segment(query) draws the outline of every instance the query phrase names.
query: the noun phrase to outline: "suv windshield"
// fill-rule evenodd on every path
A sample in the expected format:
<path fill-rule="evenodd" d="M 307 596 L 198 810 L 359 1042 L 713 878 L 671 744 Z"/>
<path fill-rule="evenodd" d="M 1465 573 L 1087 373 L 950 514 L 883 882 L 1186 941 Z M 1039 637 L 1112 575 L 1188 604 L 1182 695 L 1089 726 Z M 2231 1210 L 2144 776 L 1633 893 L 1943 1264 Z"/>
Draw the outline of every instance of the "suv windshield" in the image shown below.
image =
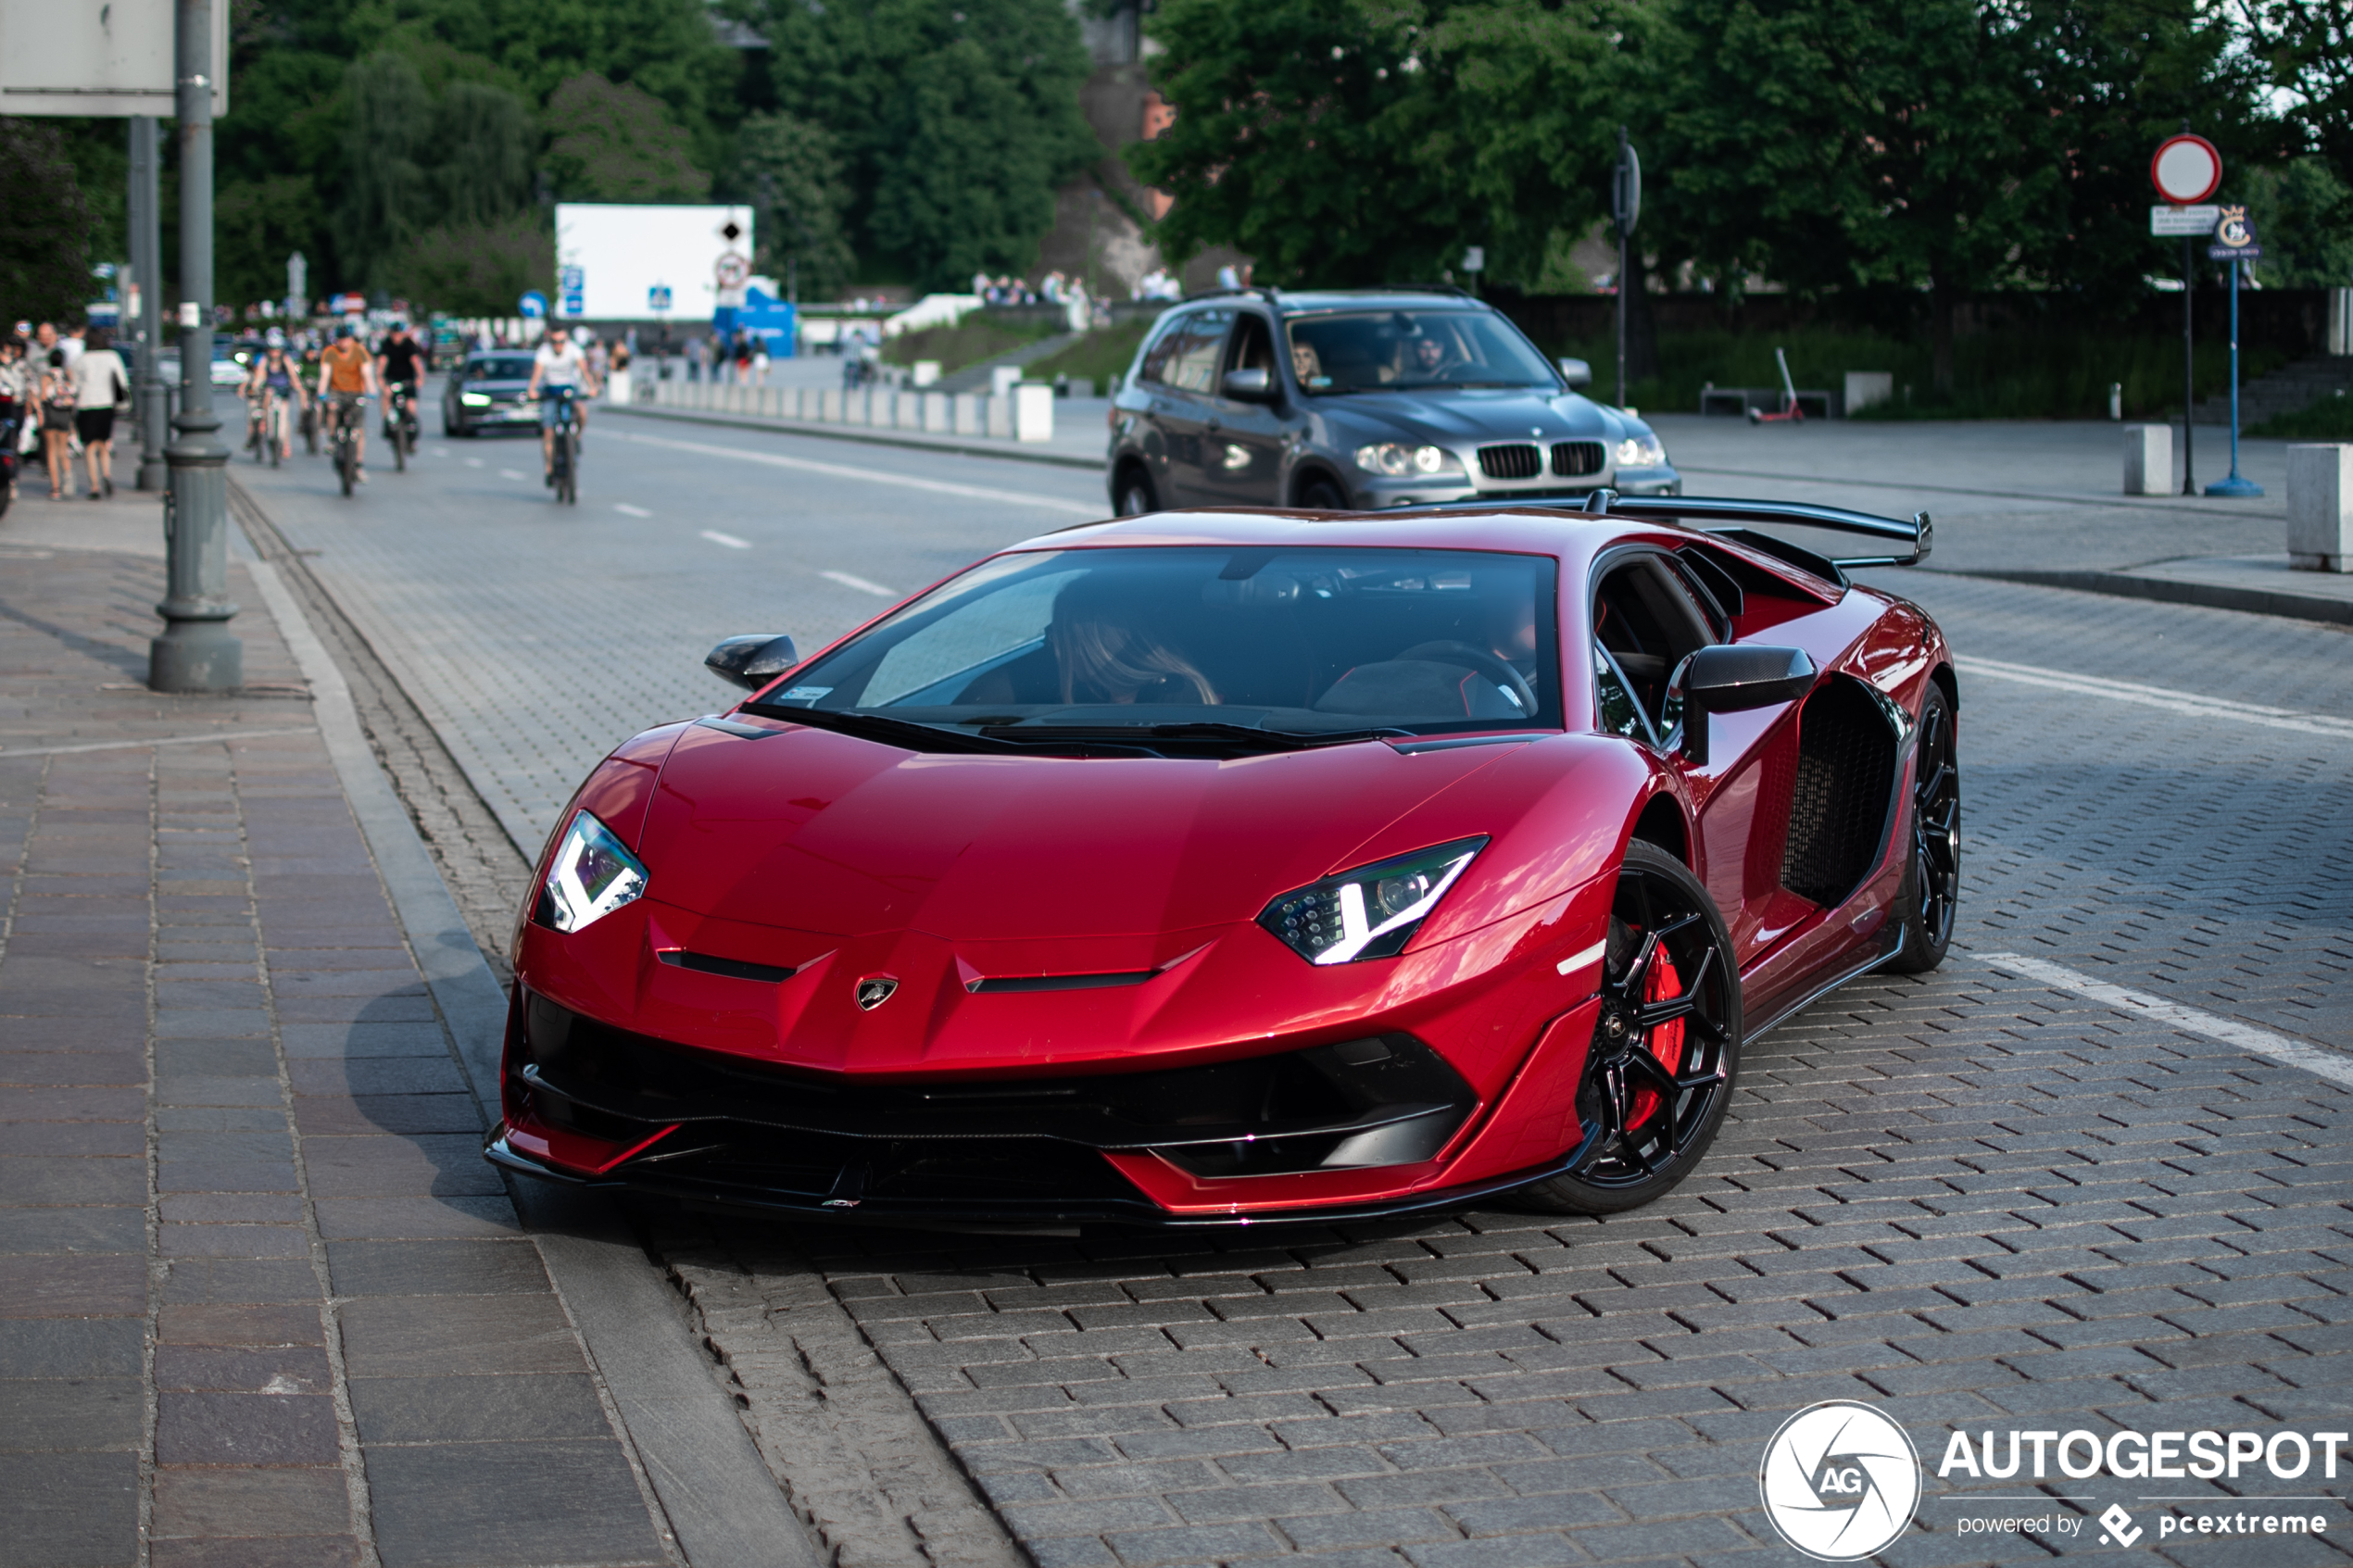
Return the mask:
<path fill-rule="evenodd" d="M 1478 550 L 1187 547 L 1079 548 L 1011 555 L 982 563 L 796 673 L 790 685 L 749 707 L 782 718 L 891 721 L 887 740 L 922 746 L 923 727 L 1017 746 L 1091 734 L 1158 750 L 1192 742 L 1227 749 L 1277 749 L 1390 734 L 1560 727 L 1553 559 Z"/>
<path fill-rule="evenodd" d="M 1488 311 L 1433 309 L 1374 311 L 1295 318 L 1285 323 L 1293 367 L 1300 386 L 1310 395 L 1433 387 L 1537 387 L 1554 392 L 1560 384 L 1554 370 L 1506 321 Z"/>

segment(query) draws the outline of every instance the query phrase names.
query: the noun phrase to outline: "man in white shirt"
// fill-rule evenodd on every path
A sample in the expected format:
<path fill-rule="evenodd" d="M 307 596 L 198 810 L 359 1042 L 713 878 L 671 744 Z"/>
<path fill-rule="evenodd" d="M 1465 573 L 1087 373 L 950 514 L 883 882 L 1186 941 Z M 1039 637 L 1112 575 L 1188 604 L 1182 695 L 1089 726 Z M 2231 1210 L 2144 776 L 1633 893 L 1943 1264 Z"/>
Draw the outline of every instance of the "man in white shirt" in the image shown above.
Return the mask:
<path fill-rule="evenodd" d="M 547 340 L 536 352 L 525 399 L 538 398 L 541 413 L 544 482 L 551 486 L 554 482 L 552 456 L 555 433 L 563 406 L 570 402 L 575 428 L 585 439 L 587 399 L 596 394 L 594 374 L 579 346 L 570 342 L 567 329 L 559 325 L 550 327 Z M 543 385 L 558 395 L 539 396 Z"/>

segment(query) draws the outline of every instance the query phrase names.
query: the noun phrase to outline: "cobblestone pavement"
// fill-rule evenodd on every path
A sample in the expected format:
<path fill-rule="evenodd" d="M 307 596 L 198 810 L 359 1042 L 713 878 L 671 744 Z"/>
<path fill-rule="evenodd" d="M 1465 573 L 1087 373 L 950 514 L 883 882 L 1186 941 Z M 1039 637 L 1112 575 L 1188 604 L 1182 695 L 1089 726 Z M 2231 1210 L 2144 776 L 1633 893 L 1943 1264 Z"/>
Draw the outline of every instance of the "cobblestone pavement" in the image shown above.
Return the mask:
<path fill-rule="evenodd" d="M 298 674 L 241 569 L 232 572 L 251 688 L 233 697 L 156 697 L 141 685 L 162 564 L 132 555 L 0 548 L 0 863 L 7 876 L 0 936 L 0 1564 L 246 1568 L 673 1562 L 567 1314 L 497 1178 L 478 1159 L 482 1123 L 327 757 Z"/>
<path fill-rule="evenodd" d="M 2333 1048 L 2353 1047 L 2339 980 L 2353 947 L 2343 634 L 2319 626 L 1916 572 L 1885 575 L 1941 616 L 1962 659 L 1969 867 L 1961 943 L 1936 975 L 1861 981 L 1754 1045 L 1734 1117 L 1701 1174 L 1666 1203 L 1603 1224 L 1487 1212 L 1419 1224 L 1202 1240 L 934 1238 L 660 1217 L 659 1240 L 750 1406 L 805 1397 L 832 1340 L 812 1287 L 841 1305 L 1038 1563 L 1129 1567 L 1300 1555 L 1373 1564 L 1793 1561 L 1760 1512 L 1755 1474 L 1765 1436 L 1809 1400 L 1860 1397 L 1904 1422 L 1934 1470 L 1949 1430 L 2326 1430 L 2346 1423 L 2344 1089 L 2239 1047 L 2003 972 L 1981 955 L 2009 951 Z M 900 587 L 1045 520 L 1045 509 L 924 508 L 877 484 L 815 474 L 741 499 L 739 571 L 689 561 L 686 523 L 627 533 L 584 509 L 571 543 L 489 487 L 467 527 L 414 533 L 309 502 L 285 526 L 406 686 L 458 694 L 464 668 L 520 655 L 519 631 L 564 636 L 560 657 L 469 699 L 450 749 L 519 781 L 500 816 L 527 822 L 576 777 L 497 739 L 502 723 L 557 736 L 627 729 L 728 615 L 805 607 L 819 635 L 862 609 L 823 571 Z M 2073 1483 L 2056 1474 L 2002 1481 L 1932 1480 L 1915 1531 L 1883 1555 L 1900 1564 L 2035 1560 L 2093 1540 L 1961 1535 L 1962 1518 L 2133 1511 L 2140 1549 L 2186 1563 L 2333 1558 L 2353 1525 L 2331 1501 L 2323 1537 L 2257 1543 L 2159 1537 L 2154 1490 L 2221 1499 L 2281 1493 L 2271 1480 Z M 384 608 L 430 583 L 417 553 L 439 550 L 484 579 L 528 558 L 542 579 L 418 631 Z M 636 599 L 651 630 L 581 616 L 616 579 L 666 555 L 680 562 Z M 713 458 L 698 473 L 614 471 L 646 509 L 737 470 Z M 1047 493 L 1051 470 L 1005 477 L 979 462 L 921 470 L 939 481 Z M 899 1510 L 921 1484 L 883 1482 L 875 1493 Z M 2295 1491 L 2338 1497 L 2346 1483 L 2306 1475 Z"/>

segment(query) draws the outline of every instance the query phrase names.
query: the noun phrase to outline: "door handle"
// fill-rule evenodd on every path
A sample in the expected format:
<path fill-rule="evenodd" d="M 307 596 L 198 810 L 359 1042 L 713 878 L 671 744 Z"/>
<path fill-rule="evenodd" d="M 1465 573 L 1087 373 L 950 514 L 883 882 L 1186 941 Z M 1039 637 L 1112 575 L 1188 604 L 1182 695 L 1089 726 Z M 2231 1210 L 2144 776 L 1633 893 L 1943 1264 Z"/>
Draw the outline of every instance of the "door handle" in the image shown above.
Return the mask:
<path fill-rule="evenodd" d="M 1213 415 L 1207 421 L 1206 427 L 1209 432 L 1215 433 L 1222 430 L 1222 422 Z"/>

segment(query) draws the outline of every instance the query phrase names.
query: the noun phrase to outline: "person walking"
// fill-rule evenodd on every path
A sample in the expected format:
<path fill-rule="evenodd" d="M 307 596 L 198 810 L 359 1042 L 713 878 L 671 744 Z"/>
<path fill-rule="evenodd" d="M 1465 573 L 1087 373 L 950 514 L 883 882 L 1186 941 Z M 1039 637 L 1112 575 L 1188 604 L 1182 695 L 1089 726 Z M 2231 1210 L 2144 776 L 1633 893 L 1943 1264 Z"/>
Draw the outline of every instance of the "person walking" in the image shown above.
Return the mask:
<path fill-rule="evenodd" d="M 70 472 L 70 444 L 74 428 L 75 392 L 63 347 L 49 347 L 41 371 L 38 393 L 44 460 L 52 500 L 63 499 L 62 483 Z"/>
<path fill-rule="evenodd" d="M 34 418 L 33 409 L 37 375 L 26 358 L 24 339 L 19 334 L 0 339 L 0 429 L 10 450 L 10 458 L 30 450 L 35 433 L 28 425 Z M 12 459 L 6 463 L 9 500 L 16 500 L 18 463 Z"/>
<path fill-rule="evenodd" d="M 90 330 L 83 353 L 73 363 L 72 375 L 75 395 L 74 423 L 82 445 L 91 500 L 97 501 L 114 495 L 111 472 L 111 438 L 117 408 L 129 391 L 124 364 L 111 344 L 111 333 L 104 327 Z"/>

